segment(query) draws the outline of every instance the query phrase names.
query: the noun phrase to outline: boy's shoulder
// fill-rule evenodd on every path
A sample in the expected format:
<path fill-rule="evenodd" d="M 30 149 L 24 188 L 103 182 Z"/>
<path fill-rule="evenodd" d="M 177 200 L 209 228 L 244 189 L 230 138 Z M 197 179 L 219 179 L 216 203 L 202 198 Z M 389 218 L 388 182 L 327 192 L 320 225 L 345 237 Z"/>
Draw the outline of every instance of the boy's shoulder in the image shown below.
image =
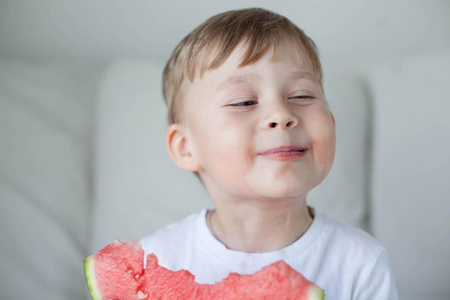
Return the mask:
<path fill-rule="evenodd" d="M 183 219 L 174 223 L 172 223 L 157 230 L 153 233 L 145 237 L 140 241 L 144 249 L 145 250 L 149 250 L 153 247 L 157 245 L 165 248 L 180 244 L 180 242 L 185 241 L 194 237 L 196 229 L 196 223 L 198 218 L 200 214 L 205 213 L 206 209 L 205 209 L 200 212 L 192 214 L 187 216 Z"/>
<path fill-rule="evenodd" d="M 318 253 L 323 252 L 319 254 L 323 268 L 317 272 L 323 275 L 315 283 L 325 286 L 331 281 L 341 280 L 343 286 L 347 286 L 357 298 L 372 299 L 398 299 L 392 267 L 387 249 L 377 240 L 372 235 L 361 229 L 347 225 L 330 217 L 323 216 L 324 224 L 325 222 L 324 231 L 321 237 L 322 244 L 312 252 Z M 329 292 L 334 293 L 333 286 L 329 286 Z"/>
<path fill-rule="evenodd" d="M 205 214 L 206 210 L 204 208 L 201 212 L 192 214 L 177 222 L 173 223 L 161 228 L 149 235 L 143 238 L 140 242 L 144 250 L 145 256 L 152 253 L 158 257 L 158 263 L 162 266 L 171 269 L 175 266 L 183 266 L 185 256 L 179 253 L 188 253 L 197 242 L 196 225 L 201 214 Z M 175 269 L 179 269 L 179 267 L 175 267 Z"/>
<path fill-rule="evenodd" d="M 383 252 L 386 252 L 386 249 L 377 239 L 367 232 L 359 228 L 348 225 L 333 218 L 323 215 L 319 216 L 324 220 L 324 231 L 320 239 L 327 244 L 327 248 L 335 252 L 342 252 L 343 256 L 353 259 L 363 258 L 371 260 L 377 260 Z"/>

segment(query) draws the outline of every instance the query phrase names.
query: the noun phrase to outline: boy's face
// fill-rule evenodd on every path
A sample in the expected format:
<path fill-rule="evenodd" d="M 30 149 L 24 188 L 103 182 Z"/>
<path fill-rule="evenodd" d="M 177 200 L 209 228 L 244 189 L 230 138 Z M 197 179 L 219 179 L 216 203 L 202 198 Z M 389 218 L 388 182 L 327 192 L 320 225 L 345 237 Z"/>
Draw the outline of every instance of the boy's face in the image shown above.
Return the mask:
<path fill-rule="evenodd" d="M 335 146 L 335 128 L 334 119 L 329 110 L 320 86 L 316 80 L 311 66 L 305 62 L 299 66 L 294 51 L 290 46 L 280 47 L 280 59 L 271 61 L 272 51 L 268 51 L 265 56 L 254 64 L 238 68 L 245 50 L 241 44 L 219 68 L 206 72 L 202 78 L 190 83 L 184 96 L 184 121 L 182 126 L 185 130 L 187 147 L 198 165 L 198 171 L 209 192 L 228 199 L 284 198 L 303 197 L 323 180 L 330 170 L 334 158 Z M 274 149 L 285 146 L 298 148 L 288 152 L 278 152 Z"/>

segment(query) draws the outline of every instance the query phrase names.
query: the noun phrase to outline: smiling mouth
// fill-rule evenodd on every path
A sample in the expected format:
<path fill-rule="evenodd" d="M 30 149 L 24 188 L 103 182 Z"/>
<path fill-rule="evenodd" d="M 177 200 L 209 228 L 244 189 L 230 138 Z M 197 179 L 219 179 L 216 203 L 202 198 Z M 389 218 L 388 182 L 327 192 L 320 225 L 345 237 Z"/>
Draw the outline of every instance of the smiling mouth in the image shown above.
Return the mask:
<path fill-rule="evenodd" d="M 261 153 L 258 153 L 258 155 L 263 157 L 276 159 L 279 160 L 286 160 L 299 159 L 303 157 L 307 151 L 308 149 L 304 147 L 288 146 L 284 146 L 282 147 L 274 148 Z"/>

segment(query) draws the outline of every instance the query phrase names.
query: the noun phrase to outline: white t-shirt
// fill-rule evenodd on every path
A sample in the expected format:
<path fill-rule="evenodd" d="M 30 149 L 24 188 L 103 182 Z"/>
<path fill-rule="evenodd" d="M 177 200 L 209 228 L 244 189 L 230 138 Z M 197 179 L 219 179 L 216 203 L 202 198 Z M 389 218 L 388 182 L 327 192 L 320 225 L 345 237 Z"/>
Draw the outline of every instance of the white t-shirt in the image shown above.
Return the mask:
<path fill-rule="evenodd" d="M 211 284 L 219 281 L 228 276 L 230 272 L 242 274 L 251 274 L 270 264 L 279 260 L 283 260 L 309 280 L 325 290 L 325 300 L 347 300 L 351 299 L 366 300 L 394 300 L 398 299 L 395 282 L 387 251 L 373 237 L 361 230 L 346 225 L 324 216 L 316 212 L 311 226 L 303 236 L 292 244 L 280 250 L 262 253 L 249 253 L 231 250 L 227 248 L 211 234 L 206 222 L 207 209 L 203 209 L 199 214 L 194 214 L 177 223 L 168 226 L 143 239 L 141 243 L 146 254 L 154 253 L 158 258 L 159 264 L 173 271 L 184 269 L 194 274 L 197 282 Z"/>

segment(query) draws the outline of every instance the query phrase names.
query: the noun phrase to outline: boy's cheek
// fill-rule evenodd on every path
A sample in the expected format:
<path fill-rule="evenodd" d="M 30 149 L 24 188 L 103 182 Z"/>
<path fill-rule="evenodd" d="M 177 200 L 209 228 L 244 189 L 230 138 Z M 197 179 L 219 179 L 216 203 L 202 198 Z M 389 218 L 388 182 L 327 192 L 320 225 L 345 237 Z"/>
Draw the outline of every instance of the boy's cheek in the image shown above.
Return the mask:
<path fill-rule="evenodd" d="M 322 165 L 326 166 L 333 163 L 335 152 L 336 137 L 335 132 L 335 127 L 333 122 L 331 118 L 317 118 L 318 122 L 310 123 L 311 140 L 312 152 L 317 162 Z"/>
<path fill-rule="evenodd" d="M 239 176 L 244 174 L 249 162 L 250 148 L 246 144 L 241 142 L 242 138 L 233 130 L 222 129 L 217 131 L 221 134 L 213 134 L 208 136 L 207 142 L 202 149 L 207 153 L 203 153 L 204 157 L 208 157 L 208 164 L 215 169 L 221 169 L 221 174 L 227 174 L 231 172 L 228 170 L 233 170 L 235 176 Z"/>
<path fill-rule="evenodd" d="M 322 172 L 320 182 L 322 182 L 328 174 L 332 166 L 334 161 L 335 151 L 335 135 L 334 130 L 329 132 L 328 131 L 328 136 L 324 136 L 324 138 L 313 141 L 312 145 L 313 151 L 313 155 L 315 159 L 322 167 Z"/>
<path fill-rule="evenodd" d="M 333 162 L 334 158 L 335 150 L 335 135 L 331 133 L 329 133 L 329 135 L 324 137 L 321 139 L 313 140 L 312 145 L 313 154 L 317 162 L 322 165 L 326 165 Z"/>

